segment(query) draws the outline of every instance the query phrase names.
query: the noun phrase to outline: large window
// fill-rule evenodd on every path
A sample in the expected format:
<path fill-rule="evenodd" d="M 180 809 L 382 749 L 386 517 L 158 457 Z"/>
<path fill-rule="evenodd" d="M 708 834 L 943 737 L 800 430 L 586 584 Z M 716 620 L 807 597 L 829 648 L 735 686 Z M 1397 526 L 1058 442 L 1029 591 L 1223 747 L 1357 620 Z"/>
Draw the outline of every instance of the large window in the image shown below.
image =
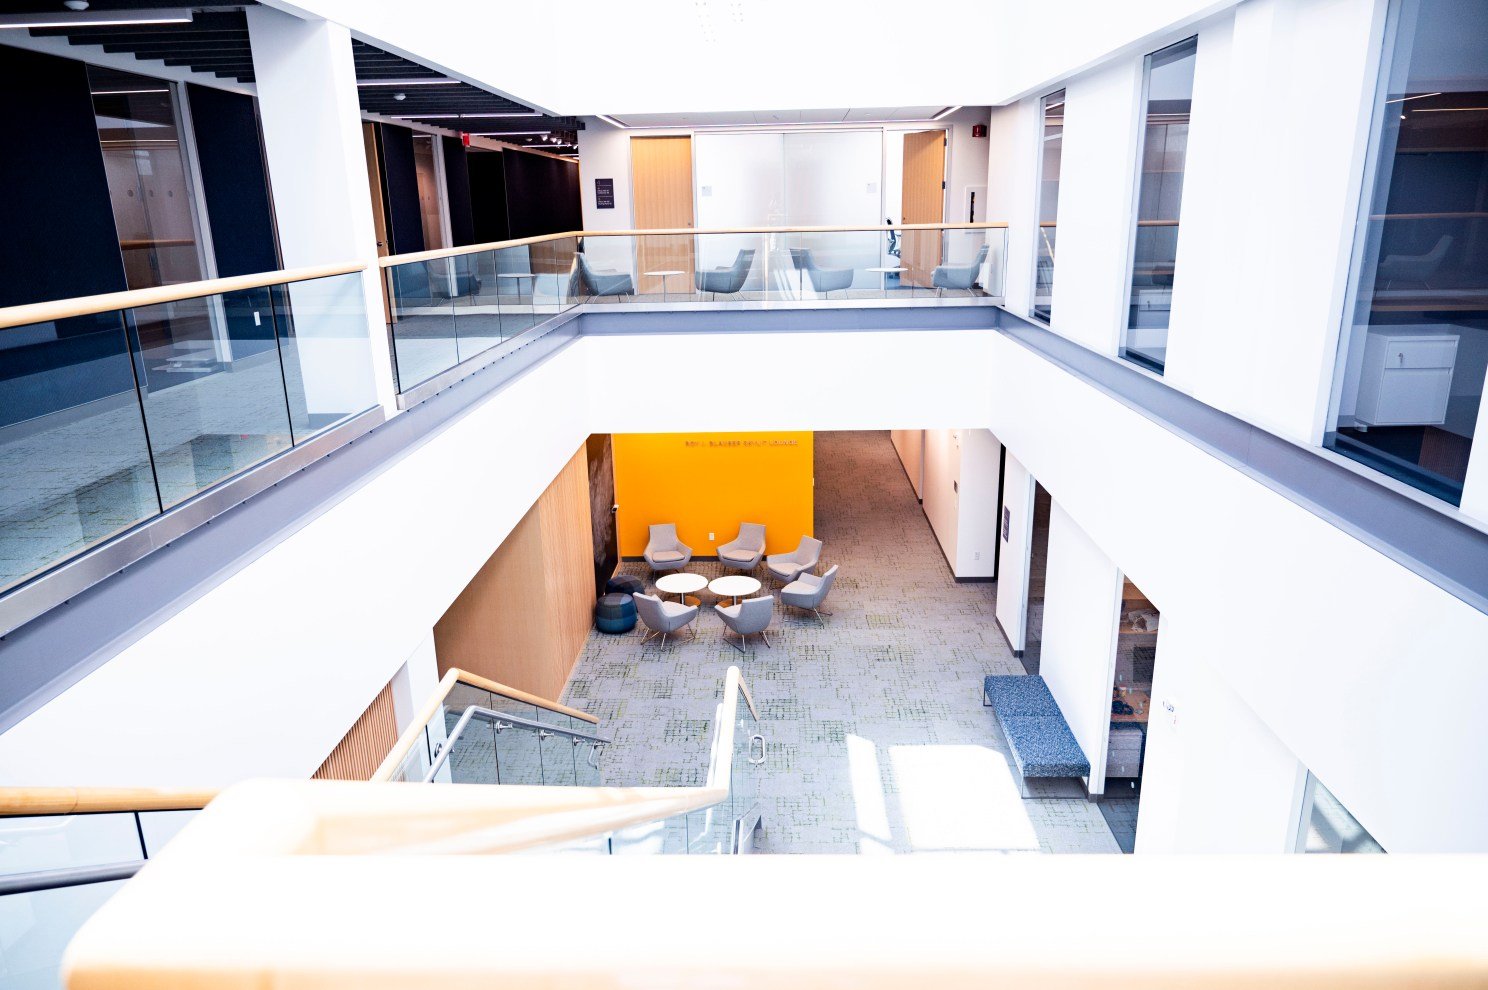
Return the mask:
<path fill-rule="evenodd" d="M 1147 56 L 1145 72 L 1145 115 L 1139 154 L 1140 172 L 1128 299 L 1127 331 L 1121 356 L 1161 374 L 1165 363 L 1193 87 L 1197 40 L 1191 38 Z"/>
<path fill-rule="evenodd" d="M 1298 851 L 1305 853 L 1359 854 L 1384 853 L 1384 849 L 1322 783 L 1309 773 L 1307 780 L 1301 818 L 1301 827 L 1298 839 Z"/>
<path fill-rule="evenodd" d="M 1048 323 L 1052 317 L 1052 298 L 1054 271 L 1056 225 L 1062 150 L 1062 136 L 1065 100 L 1065 91 L 1061 90 L 1044 98 L 1041 102 L 1042 123 L 1041 130 L 1037 224 L 1034 265 L 1034 284 L 1032 316 Z"/>
<path fill-rule="evenodd" d="M 158 79 L 90 65 L 88 72 L 102 153 L 128 288 L 137 289 L 201 280 L 207 275 L 189 166 L 182 142 L 177 104 L 171 83 Z"/>
<path fill-rule="evenodd" d="M 1392 6 L 1354 253 L 1327 446 L 1454 504 L 1459 503 L 1479 414 L 1488 360 L 1488 7 L 1479 0 L 1404 0 Z"/>

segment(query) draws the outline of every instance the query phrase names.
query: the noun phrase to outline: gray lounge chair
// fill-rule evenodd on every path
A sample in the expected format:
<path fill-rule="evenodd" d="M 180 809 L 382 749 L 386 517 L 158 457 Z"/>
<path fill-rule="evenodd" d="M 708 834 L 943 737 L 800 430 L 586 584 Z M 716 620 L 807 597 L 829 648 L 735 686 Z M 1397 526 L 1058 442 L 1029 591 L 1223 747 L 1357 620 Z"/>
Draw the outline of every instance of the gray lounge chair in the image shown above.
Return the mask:
<path fill-rule="evenodd" d="M 794 267 L 808 276 L 815 292 L 826 295 L 833 291 L 849 289 L 854 279 L 854 270 L 850 268 L 846 269 L 825 269 L 818 267 L 814 261 L 811 250 L 802 248 L 790 248 L 791 259 Z"/>
<path fill-rule="evenodd" d="M 765 528 L 763 524 L 741 523 L 738 536 L 733 540 L 717 547 L 717 554 L 720 564 L 727 568 L 743 571 L 753 571 L 758 565 L 763 557 L 765 546 Z"/>
<path fill-rule="evenodd" d="M 803 536 L 797 549 L 788 554 L 770 555 L 767 559 L 767 568 L 772 576 L 784 584 L 788 584 L 794 581 L 804 573 L 811 571 L 819 561 L 823 544 L 820 540 L 807 536 Z"/>
<path fill-rule="evenodd" d="M 1389 255 L 1378 263 L 1375 280 L 1384 282 L 1386 289 L 1395 279 L 1416 282 L 1430 289 L 1429 281 L 1442 265 L 1454 240 L 1451 235 L 1442 235 L 1430 251 L 1419 255 Z"/>
<path fill-rule="evenodd" d="M 835 582 L 839 565 L 834 565 L 822 575 L 804 574 L 780 590 L 780 599 L 783 604 L 810 611 L 821 621 L 823 615 L 831 615 L 820 608 Z"/>
<path fill-rule="evenodd" d="M 689 565 L 692 555 L 691 548 L 681 543 L 677 537 L 675 524 L 652 524 L 650 528 L 649 541 L 643 555 L 653 572 L 679 570 Z"/>
<path fill-rule="evenodd" d="M 755 251 L 751 249 L 739 250 L 735 261 L 732 266 L 716 268 L 710 271 L 700 271 L 695 274 L 697 287 L 701 292 L 733 294 L 740 291 L 748 277 Z"/>
<path fill-rule="evenodd" d="M 734 606 L 715 605 L 714 609 L 727 627 L 742 638 L 737 645 L 725 634 L 726 643 L 744 653 L 748 635 L 759 634 L 767 647 L 771 646 L 766 631 L 773 617 L 774 605 L 774 598 L 767 595 L 745 600 Z"/>
<path fill-rule="evenodd" d="M 589 294 L 597 296 L 617 296 L 634 294 L 634 287 L 630 274 L 608 270 L 598 270 L 591 268 L 585 255 L 578 253 L 577 258 L 580 273 Z"/>
<path fill-rule="evenodd" d="M 642 639 L 642 644 L 657 635 L 661 635 L 661 645 L 665 645 L 667 636 L 684 628 L 695 638 L 695 631 L 691 626 L 699 614 L 699 606 L 664 601 L 656 596 L 640 593 L 633 596 L 638 616 L 648 631 Z"/>
<path fill-rule="evenodd" d="M 961 266 L 946 265 L 936 266 L 932 273 L 932 286 L 938 290 L 951 289 L 970 290 L 974 286 L 982 265 L 986 260 L 989 250 L 988 245 L 983 245 L 978 252 L 975 261 L 969 265 Z"/>

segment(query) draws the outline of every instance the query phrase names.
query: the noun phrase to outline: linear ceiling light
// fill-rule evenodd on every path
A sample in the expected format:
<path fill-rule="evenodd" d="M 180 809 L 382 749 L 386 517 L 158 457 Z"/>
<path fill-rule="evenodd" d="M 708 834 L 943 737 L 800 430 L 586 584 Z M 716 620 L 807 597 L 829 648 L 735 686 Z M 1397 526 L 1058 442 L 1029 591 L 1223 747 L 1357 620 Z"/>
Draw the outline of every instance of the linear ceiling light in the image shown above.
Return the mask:
<path fill-rule="evenodd" d="M 611 116 L 604 114 L 596 114 L 597 118 L 615 127 L 623 129 L 629 129 L 629 126 L 623 123 Z"/>
<path fill-rule="evenodd" d="M 158 94 L 164 94 L 170 91 L 166 88 L 160 88 L 158 89 L 127 89 L 113 90 L 91 91 L 90 95 L 94 96 L 117 95 Z"/>
<path fill-rule="evenodd" d="M 524 113 L 433 113 L 394 115 L 394 119 L 493 119 L 542 117 L 540 112 L 526 112 Z"/>
<path fill-rule="evenodd" d="M 457 85 L 463 85 L 460 80 L 439 79 L 374 80 L 360 81 L 356 84 L 360 87 L 385 87 L 430 86 Z"/>
<path fill-rule="evenodd" d="M 930 118 L 933 121 L 937 121 L 962 108 L 958 105 L 945 108 L 942 111 Z"/>
<path fill-rule="evenodd" d="M 1440 92 L 1419 94 L 1391 99 L 1385 101 L 1387 105 L 1390 104 L 1435 96 L 1444 95 Z"/>
<path fill-rule="evenodd" d="M 535 135 L 541 135 L 546 136 L 552 132 L 548 130 L 535 130 L 531 131 L 484 132 L 473 132 L 473 136 L 512 136 Z"/>
<path fill-rule="evenodd" d="M 122 10 L 67 13 L 48 13 L 6 14 L 0 15 L 0 29 L 93 27 L 119 25 L 190 23 L 193 16 L 191 10 L 161 9 Z"/>
<path fill-rule="evenodd" d="M 1418 108 L 1411 112 L 1418 113 L 1451 112 L 1475 112 L 1488 111 L 1488 106 L 1482 107 L 1463 107 L 1441 108 Z"/>

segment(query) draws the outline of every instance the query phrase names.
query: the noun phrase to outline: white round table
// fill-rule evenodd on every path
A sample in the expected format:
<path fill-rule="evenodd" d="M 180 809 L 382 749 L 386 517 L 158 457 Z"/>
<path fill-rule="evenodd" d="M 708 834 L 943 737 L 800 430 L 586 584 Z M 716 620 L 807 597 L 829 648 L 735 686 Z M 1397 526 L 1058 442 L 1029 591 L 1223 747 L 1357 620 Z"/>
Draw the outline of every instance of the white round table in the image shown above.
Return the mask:
<path fill-rule="evenodd" d="M 756 593 L 762 588 L 761 581 L 746 575 L 730 575 L 715 579 L 707 585 L 709 590 L 720 597 L 729 597 L 733 599 L 733 604 L 738 604 L 739 599 Z"/>
<path fill-rule="evenodd" d="M 886 296 L 886 278 L 888 273 L 902 273 L 910 270 L 905 267 L 891 267 L 870 267 L 865 270 L 872 272 L 877 272 L 881 274 L 881 290 Z"/>
<path fill-rule="evenodd" d="M 695 604 L 687 601 L 687 596 L 699 591 L 708 586 L 707 578 L 699 574 L 684 572 L 678 572 L 659 577 L 655 583 L 657 590 L 666 594 L 675 594 L 683 604 Z"/>
<path fill-rule="evenodd" d="M 532 289 L 529 293 L 529 305 L 535 307 L 535 282 L 536 274 L 529 272 L 514 272 L 510 273 L 498 273 L 497 279 L 514 279 L 519 280 L 526 279 L 533 280 L 532 285 Z M 517 302 L 520 303 L 521 287 L 521 282 L 517 281 Z"/>
<path fill-rule="evenodd" d="M 660 277 L 663 282 L 663 290 L 664 302 L 666 302 L 668 297 L 668 280 L 670 276 L 685 275 L 687 272 L 680 270 L 658 270 L 642 273 L 649 277 Z"/>

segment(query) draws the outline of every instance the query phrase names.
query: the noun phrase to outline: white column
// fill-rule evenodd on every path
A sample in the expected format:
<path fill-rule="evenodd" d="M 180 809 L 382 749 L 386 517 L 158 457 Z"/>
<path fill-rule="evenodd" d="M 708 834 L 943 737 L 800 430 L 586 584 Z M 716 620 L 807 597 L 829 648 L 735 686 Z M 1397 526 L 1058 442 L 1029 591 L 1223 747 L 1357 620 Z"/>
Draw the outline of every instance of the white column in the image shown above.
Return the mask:
<path fill-rule="evenodd" d="M 360 326 L 348 318 L 357 303 L 330 284 L 307 283 L 292 292 L 290 302 L 300 316 L 296 325 L 310 413 L 343 410 L 371 391 L 391 416 L 396 410 L 391 354 L 385 323 L 359 103 L 349 29 L 333 22 L 300 18 L 262 5 L 246 9 L 265 149 L 283 261 L 287 268 L 363 261 L 368 266 L 361 279 L 360 295 L 365 314 Z"/>

